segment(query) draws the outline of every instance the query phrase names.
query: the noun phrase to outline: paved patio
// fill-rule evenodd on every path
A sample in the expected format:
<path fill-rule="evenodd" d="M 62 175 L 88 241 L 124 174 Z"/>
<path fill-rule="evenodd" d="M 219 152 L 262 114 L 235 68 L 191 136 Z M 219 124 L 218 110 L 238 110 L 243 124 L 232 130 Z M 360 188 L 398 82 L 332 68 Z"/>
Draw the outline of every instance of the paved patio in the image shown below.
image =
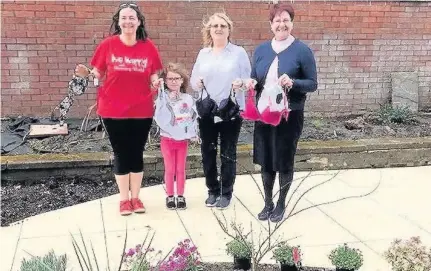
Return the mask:
<path fill-rule="evenodd" d="M 360 271 L 387 271 L 391 269 L 381 255 L 394 238 L 408 238 L 419 235 L 426 246 L 431 246 L 431 217 L 426 209 L 431 205 L 429 194 L 431 190 L 431 166 L 423 167 L 347 170 L 343 171 L 326 171 L 312 172 L 294 195 L 292 201 L 298 198 L 300 191 L 305 191 L 314 184 L 333 178 L 330 182 L 320 186 L 303 197 L 296 207 L 294 212 L 315 204 L 368 193 L 381 183 L 374 193 L 366 197 L 349 199 L 344 201 L 307 210 L 289 218 L 281 227 L 279 233 L 286 238 L 296 238 L 290 243 L 301 245 L 303 252 L 303 264 L 307 266 L 332 267 L 326 255 L 337 245 L 345 243 L 362 250 L 364 255 L 364 265 Z M 53 249 L 58 253 L 67 253 L 73 266 L 79 270 L 71 241 L 70 232 L 77 238 L 80 228 L 88 245 L 92 242 L 100 266 L 106 266 L 105 238 L 103 232 L 105 228 L 111 269 L 117 267 L 122 253 L 126 227 L 128 231 L 127 247 L 131 247 L 143 241 L 148 230 L 155 231 L 156 235 L 153 244 L 155 248 L 167 252 L 180 241 L 186 238 L 191 238 L 201 253 L 204 261 L 232 261 L 225 253 L 225 243 L 230 240 L 220 229 L 212 211 L 203 205 L 206 195 L 206 191 L 203 178 L 187 180 L 186 195 L 189 209 L 182 211 L 170 211 L 165 208 L 165 197 L 163 185 L 143 189 L 141 196 L 147 208 L 147 214 L 124 217 L 118 216 L 118 195 L 113 196 L 32 217 L 22 223 L 0 228 L 1 240 L 1 270 L 10 270 L 13 262 L 13 270 L 18 270 L 22 257 L 28 257 L 27 252 L 36 255 L 42 255 Z M 222 213 L 230 220 L 234 218 L 247 229 L 252 225 L 256 239 L 260 232 L 265 232 L 269 224 L 258 222 L 254 217 L 262 207 L 262 198 L 250 174 L 237 177 L 235 188 L 235 198 L 230 208 Z M 289 193 L 291 195 L 301 181 L 309 172 L 295 173 L 295 181 Z M 264 262 L 274 263 L 269 252 Z M 261 180 L 259 175 L 252 175 L 260 186 Z M 243 205 L 247 206 L 254 216 L 249 213 Z M 290 204 L 289 212 L 294 205 Z M 220 215 L 221 211 L 213 210 Z"/>

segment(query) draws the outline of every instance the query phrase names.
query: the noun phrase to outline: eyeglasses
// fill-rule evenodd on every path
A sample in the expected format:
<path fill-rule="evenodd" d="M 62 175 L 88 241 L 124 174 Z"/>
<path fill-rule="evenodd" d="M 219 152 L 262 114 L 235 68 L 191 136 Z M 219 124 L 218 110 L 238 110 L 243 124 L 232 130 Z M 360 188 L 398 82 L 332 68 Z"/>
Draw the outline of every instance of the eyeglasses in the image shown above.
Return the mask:
<path fill-rule="evenodd" d="M 173 77 L 171 78 L 166 78 L 166 80 L 170 82 L 174 82 L 182 80 L 182 77 Z"/>
<path fill-rule="evenodd" d="M 212 28 L 216 28 L 216 29 L 220 27 L 222 29 L 226 29 L 228 26 L 224 24 L 214 24 L 216 25 L 211 25 Z"/>
<path fill-rule="evenodd" d="M 120 8 L 133 7 L 139 9 L 138 5 L 133 3 L 122 3 L 124 4 L 120 4 L 119 7 Z"/>

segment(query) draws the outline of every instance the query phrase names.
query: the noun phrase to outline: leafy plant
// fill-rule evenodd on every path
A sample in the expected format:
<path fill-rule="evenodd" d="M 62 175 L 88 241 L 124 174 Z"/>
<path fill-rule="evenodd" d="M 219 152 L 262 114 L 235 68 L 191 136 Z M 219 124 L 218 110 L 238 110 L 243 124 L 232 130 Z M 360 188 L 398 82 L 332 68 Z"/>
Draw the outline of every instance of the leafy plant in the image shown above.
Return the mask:
<path fill-rule="evenodd" d="M 294 247 L 287 244 L 287 242 L 282 242 L 274 249 L 273 254 L 273 258 L 279 263 L 293 266 L 294 265 L 299 266 L 301 263 L 301 251 L 299 247 Z"/>
<path fill-rule="evenodd" d="M 338 268 L 350 270 L 358 270 L 363 264 L 363 257 L 362 252 L 358 249 L 348 247 L 346 243 L 332 250 L 329 256 L 329 258 L 334 266 Z"/>
<path fill-rule="evenodd" d="M 185 241 L 179 242 L 177 246 L 171 256 L 169 256 L 168 260 L 161 263 L 158 271 L 199 271 L 203 270 L 201 263 L 201 258 L 196 246 L 192 244 L 191 239 L 186 239 Z"/>
<path fill-rule="evenodd" d="M 427 271 L 431 270 L 431 249 L 427 250 L 425 246 L 422 243 L 419 237 L 412 237 L 408 240 L 395 239 L 391 244 L 387 251 L 384 252 L 384 256 L 388 262 L 392 265 L 392 271 Z"/>
<path fill-rule="evenodd" d="M 227 254 L 239 259 L 250 259 L 252 256 L 252 243 L 240 237 L 237 237 L 232 240 L 226 244 L 227 248 L 226 250 Z"/>
<path fill-rule="evenodd" d="M 68 261 L 66 254 L 58 256 L 52 250 L 42 257 L 33 257 L 29 260 L 23 259 L 20 267 L 20 271 L 65 271 L 67 267 Z"/>
<path fill-rule="evenodd" d="M 383 104 L 377 113 L 378 120 L 379 122 L 384 124 L 391 123 L 409 123 L 414 121 L 415 120 L 413 112 L 406 106 L 402 107 L 398 106 L 394 107 L 390 104 Z"/>

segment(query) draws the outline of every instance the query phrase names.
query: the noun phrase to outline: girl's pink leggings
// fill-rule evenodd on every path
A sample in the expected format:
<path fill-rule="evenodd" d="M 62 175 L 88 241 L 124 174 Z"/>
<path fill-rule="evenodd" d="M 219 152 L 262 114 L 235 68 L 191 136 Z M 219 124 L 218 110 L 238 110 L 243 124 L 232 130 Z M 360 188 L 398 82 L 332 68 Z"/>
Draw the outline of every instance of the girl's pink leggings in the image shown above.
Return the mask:
<path fill-rule="evenodd" d="M 161 137 L 161 150 L 164 160 L 165 172 L 164 176 L 167 193 L 168 196 L 174 196 L 174 176 L 176 177 L 177 191 L 177 195 L 183 196 L 184 192 L 185 182 L 185 175 L 186 161 L 188 146 L 188 140 L 177 141 L 177 140 L 165 137 Z"/>

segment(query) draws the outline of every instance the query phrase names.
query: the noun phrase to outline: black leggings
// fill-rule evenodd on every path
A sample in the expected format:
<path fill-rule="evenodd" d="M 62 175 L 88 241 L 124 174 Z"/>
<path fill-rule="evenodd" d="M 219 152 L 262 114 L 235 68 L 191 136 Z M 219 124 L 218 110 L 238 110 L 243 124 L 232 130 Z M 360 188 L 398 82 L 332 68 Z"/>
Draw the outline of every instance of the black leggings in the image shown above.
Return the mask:
<path fill-rule="evenodd" d="M 279 186 L 280 186 L 278 202 L 277 204 L 281 207 L 285 206 L 286 197 L 293 180 L 293 170 L 286 172 L 279 172 Z M 263 182 L 265 197 L 265 206 L 271 206 L 273 202 L 272 197 L 273 199 L 273 189 L 275 181 L 276 173 L 275 171 L 270 171 L 270 172 L 261 170 L 261 174 Z"/>
<path fill-rule="evenodd" d="M 104 118 L 103 121 L 104 125 L 109 137 L 110 142 L 112 146 L 114 154 L 114 174 L 119 175 L 123 175 L 131 173 L 138 173 L 143 171 L 143 153 L 148 136 L 152 123 L 152 118 L 140 119 L 120 119 Z"/>

